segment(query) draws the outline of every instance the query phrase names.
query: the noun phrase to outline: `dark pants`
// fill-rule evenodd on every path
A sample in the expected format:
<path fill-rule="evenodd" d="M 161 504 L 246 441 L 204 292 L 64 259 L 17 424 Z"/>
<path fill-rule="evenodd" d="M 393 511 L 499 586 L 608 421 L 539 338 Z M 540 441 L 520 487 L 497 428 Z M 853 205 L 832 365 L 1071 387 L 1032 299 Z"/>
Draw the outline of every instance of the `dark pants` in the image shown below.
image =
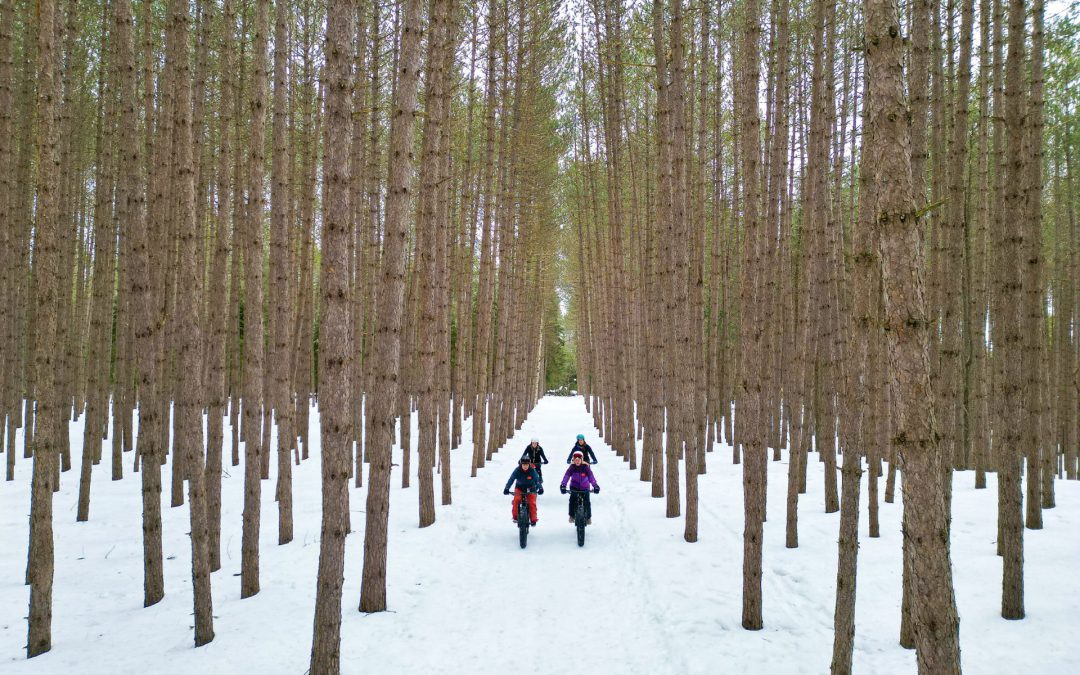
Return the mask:
<path fill-rule="evenodd" d="M 576 515 L 576 511 L 579 499 L 584 499 L 585 513 L 587 519 L 591 518 L 591 507 L 590 494 L 587 492 L 571 492 L 569 502 L 569 516 L 573 517 Z"/>

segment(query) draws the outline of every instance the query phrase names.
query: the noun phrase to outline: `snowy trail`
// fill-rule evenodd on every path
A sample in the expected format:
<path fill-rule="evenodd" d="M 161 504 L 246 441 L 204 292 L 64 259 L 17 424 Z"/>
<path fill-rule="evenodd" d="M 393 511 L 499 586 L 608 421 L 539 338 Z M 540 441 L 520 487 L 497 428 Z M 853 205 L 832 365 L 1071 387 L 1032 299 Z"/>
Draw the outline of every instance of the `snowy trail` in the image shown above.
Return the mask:
<path fill-rule="evenodd" d="M 634 573 L 634 561 L 646 555 L 623 519 L 625 494 L 621 484 L 630 477 L 616 456 L 597 440 L 579 399 L 551 399 L 538 407 L 507 446 L 457 493 L 453 508 L 439 511 L 442 531 L 430 533 L 441 541 L 431 545 L 445 561 L 427 574 L 418 576 L 399 615 L 373 616 L 363 620 L 385 630 L 389 640 L 402 625 L 439 626 L 440 636 L 426 635 L 425 640 L 453 646 L 453 660 L 443 664 L 444 669 L 491 673 L 526 665 L 526 672 L 554 672 L 595 663 L 595 654 L 614 655 L 618 660 L 604 659 L 619 672 L 654 672 L 655 656 L 668 648 L 662 637 L 640 630 L 650 611 L 649 594 Z M 556 489 L 566 467 L 564 459 L 576 433 L 585 433 L 598 455 L 597 474 L 604 490 L 593 498 L 594 520 L 582 549 L 577 546 L 574 529 L 567 521 L 567 498 Z M 539 526 L 531 530 L 526 550 L 518 547 L 516 526 L 510 520 L 510 499 L 500 494 L 529 438 L 539 436 L 551 463 L 544 468 L 546 494 L 539 497 Z M 412 575 L 405 565 L 393 565 L 390 583 L 401 577 L 403 586 Z M 360 653 L 361 661 L 375 655 Z M 522 652 L 531 654 L 523 665 Z"/>
<path fill-rule="evenodd" d="M 764 544 L 764 630 L 749 633 L 741 628 L 742 503 L 741 466 L 732 466 L 729 446 L 717 446 L 701 479 L 700 542 L 684 543 L 682 518 L 665 519 L 663 502 L 599 439 L 581 398 L 545 397 L 513 438 L 475 478 L 469 478 L 470 444 L 453 452 L 453 506 L 439 506 L 433 527 L 417 529 L 417 488 L 401 489 L 398 467 L 392 479 L 387 613 L 359 614 L 365 489 L 350 489 L 353 532 L 347 541 L 342 633 L 342 672 L 415 673 L 827 673 L 831 654 L 838 514 L 823 514 L 821 465 L 812 462 L 807 494 L 800 499 L 800 549 L 785 549 L 783 524 L 787 461 L 769 463 L 768 519 Z M 192 649 L 190 566 L 186 508 L 170 509 L 163 494 L 166 598 L 153 608 L 142 608 L 139 480 L 132 474 L 115 483 L 108 480 L 108 456 L 95 471 L 90 523 L 76 524 L 77 470 L 64 475 L 55 503 L 57 559 L 52 653 L 25 661 L 27 589 L 24 585 L 30 463 L 19 458 L 15 483 L 0 483 L 0 674 L 107 673 L 304 673 L 308 666 L 318 552 L 320 472 L 316 445 L 311 460 L 294 469 L 295 542 L 278 547 L 273 481 L 264 481 L 260 594 L 239 600 L 241 467 L 227 467 L 223 485 L 223 569 L 213 575 L 216 640 L 200 650 Z M 1045 530 L 1024 533 L 1028 619 L 1011 623 L 998 618 L 1000 563 L 994 554 L 996 488 L 974 491 L 970 473 L 959 473 L 954 484 L 953 554 L 964 666 L 968 673 L 1080 673 L 1080 655 L 1070 648 L 1080 612 L 1080 578 L 1071 571 L 1080 554 L 1080 484 L 1057 481 L 1058 508 L 1045 512 Z M 858 673 L 914 673 L 914 653 L 899 648 L 900 506 L 881 504 L 881 539 L 866 538 L 865 510 L 861 519 L 855 669 Z M 539 436 L 549 458 L 538 526 L 522 551 L 502 488 L 528 440 Z M 594 523 L 579 549 L 558 485 L 574 434 L 583 432 L 599 458 L 595 471 L 603 492 L 594 497 Z M 80 457 L 81 423 L 71 425 L 74 457 Z"/>

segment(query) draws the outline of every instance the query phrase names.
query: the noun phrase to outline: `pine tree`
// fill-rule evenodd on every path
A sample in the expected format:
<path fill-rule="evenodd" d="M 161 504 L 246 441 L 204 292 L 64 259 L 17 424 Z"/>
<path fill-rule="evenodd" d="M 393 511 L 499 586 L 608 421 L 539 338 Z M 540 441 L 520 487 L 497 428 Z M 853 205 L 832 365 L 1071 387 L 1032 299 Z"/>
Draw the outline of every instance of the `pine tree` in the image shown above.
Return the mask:
<path fill-rule="evenodd" d="M 1025 226 L 1028 210 L 1025 202 L 1024 179 L 1028 170 L 1026 164 L 1024 112 L 1026 105 L 1023 78 L 1025 56 L 1024 29 L 1026 9 L 1023 0 L 1014 0 L 1008 6 L 1008 54 L 1005 66 L 1004 111 L 1007 147 L 1003 169 L 1004 175 L 1003 228 L 998 246 L 1001 263 L 998 294 L 1003 310 L 1001 319 L 1002 371 L 1001 385 L 1003 418 L 998 477 L 1001 488 L 999 495 L 999 518 L 1003 567 L 1002 617 L 1009 619 L 1024 618 L 1022 492 L 1020 474 L 1021 460 L 1030 449 L 1024 446 L 1025 437 L 1021 415 L 1027 412 L 1023 368 L 1030 364 L 1026 360 L 1023 310 L 1025 282 L 1021 260 L 1025 253 L 1030 233 Z"/>
<path fill-rule="evenodd" d="M 270 362 L 272 375 L 270 398 L 278 428 L 278 450 L 276 498 L 278 502 L 279 530 L 279 545 L 291 542 L 293 534 L 292 494 L 290 452 L 295 434 L 290 386 L 289 349 L 291 342 L 292 317 L 291 270 L 289 251 L 291 238 L 288 227 L 289 180 L 287 163 L 289 149 L 286 125 L 288 91 L 286 64 L 289 47 L 289 9 L 287 0 L 275 0 L 274 74 L 273 79 L 273 155 L 271 199 L 271 258 L 270 262 L 272 306 Z"/>
<path fill-rule="evenodd" d="M 762 349 L 762 330 L 756 313 L 763 299 L 760 292 L 760 265 L 765 238 L 759 219 L 759 135 L 760 121 L 757 110 L 759 66 L 760 7 L 756 0 L 750 0 L 745 4 L 742 40 L 739 46 L 736 113 L 739 126 L 741 149 L 739 163 L 742 173 L 743 218 L 746 230 L 740 296 L 741 313 L 740 318 L 739 407 L 744 409 L 736 440 L 743 448 L 744 537 L 742 626 L 748 630 L 760 630 L 762 626 L 762 537 L 765 514 L 766 451 L 763 425 L 765 420 L 759 371 L 765 367 Z"/>
<path fill-rule="evenodd" d="M 404 0 L 401 6 L 402 28 L 391 116 L 387 189 L 384 223 L 384 244 L 378 300 L 378 326 L 374 340 L 375 378 L 372 387 L 373 404 L 371 408 L 373 436 L 369 450 L 371 466 L 367 500 L 363 575 L 360 610 L 366 612 L 384 611 L 386 607 L 386 554 L 389 499 L 390 459 L 400 364 L 400 342 L 404 284 L 406 221 L 408 213 L 411 177 L 413 125 L 420 61 L 420 43 L 424 31 L 419 0 Z"/>
<path fill-rule="evenodd" d="M 259 544 L 262 458 L 270 439 L 263 435 L 263 354 L 264 348 L 263 325 L 263 249 L 264 119 L 266 103 L 267 57 L 270 0 L 256 0 L 256 14 L 253 39 L 252 83 L 249 101 L 251 112 L 251 134 L 249 145 L 246 211 L 244 215 L 244 346 L 243 439 L 245 444 L 244 465 L 245 492 L 242 546 L 241 597 L 249 597 L 259 592 Z"/>
<path fill-rule="evenodd" d="M 953 591 L 943 494 L 940 450 L 936 441 L 929 369 L 929 328 L 926 301 L 918 272 L 922 267 L 920 239 L 921 221 L 912 185 L 911 134 L 905 114 L 906 100 L 902 85 L 902 42 L 897 6 L 890 0 L 865 0 L 864 5 L 867 76 L 868 123 L 873 144 L 863 149 L 862 168 L 873 172 L 873 211 L 881 259 L 885 307 L 884 324 L 887 335 L 895 411 L 893 438 L 905 462 L 904 507 L 912 512 L 905 522 L 904 539 L 909 540 L 913 556 L 914 634 L 920 673 L 959 672 L 959 625 Z"/>
<path fill-rule="evenodd" d="M 229 298 L 228 267 L 231 255 L 235 224 L 232 219 L 232 207 L 235 189 L 230 173 L 233 159 L 233 117 L 237 104 L 236 87 L 233 71 L 233 43 L 236 17 L 232 0 L 223 3 L 218 39 L 220 47 L 221 113 L 218 141 L 218 160 L 215 179 L 215 190 L 218 197 L 214 231 L 214 247 L 209 277 L 209 298 Z M 228 335 L 226 304 L 212 301 L 208 303 L 207 377 L 205 384 L 205 400 L 207 404 L 207 454 L 206 458 L 207 514 L 210 566 L 212 572 L 221 568 L 220 551 L 222 455 L 224 439 L 224 422 L 226 401 L 225 360 Z M 234 290 L 239 284 L 239 280 L 233 277 L 231 285 Z"/>
<path fill-rule="evenodd" d="M 4 435 L 0 441 L 5 453 L 6 481 L 14 481 L 15 451 L 16 406 L 20 404 L 13 386 L 17 366 L 18 346 L 17 317 L 18 277 L 15 270 L 21 269 L 16 253 L 17 228 L 14 216 L 16 203 L 15 194 L 15 151 L 13 113 L 15 108 L 14 93 L 14 40 L 15 18 L 14 3 L 8 2 L 0 10 L 0 325 L 4 326 L 0 344 L 5 355 L 0 366 L 0 416 L 4 422 Z"/>
<path fill-rule="evenodd" d="M 340 673 L 340 633 L 342 588 L 344 581 L 345 538 L 348 531 L 348 473 L 349 457 L 347 344 L 347 210 L 348 94 L 351 82 L 348 66 L 352 3 L 336 0 L 328 5 L 326 44 L 326 105 L 325 146 L 326 200 L 321 280 L 322 322 L 320 334 L 320 398 L 325 406 L 320 418 L 323 451 L 322 468 L 322 517 L 315 617 L 310 669 L 314 675 Z"/>
<path fill-rule="evenodd" d="M 106 122 L 105 105 L 109 106 L 108 120 L 114 119 L 112 90 L 114 86 L 111 59 L 106 62 L 109 46 L 107 26 L 109 19 L 108 7 L 103 8 L 101 45 L 102 61 L 98 67 L 99 110 L 95 142 L 95 187 L 93 265 L 91 280 L 93 291 L 90 306 L 87 340 L 90 344 L 86 360 L 86 404 L 77 521 L 82 522 L 89 519 L 90 486 L 93 464 L 98 461 L 94 454 L 99 453 L 108 428 L 108 399 L 106 395 L 108 368 L 102 361 L 102 356 L 109 346 L 105 329 L 107 308 L 111 316 L 113 287 L 116 233 L 110 201 L 112 189 L 112 122 Z"/>
<path fill-rule="evenodd" d="M 178 282 L 185 291 L 178 294 L 176 311 L 192 319 L 180 322 L 182 333 L 178 338 L 178 396 L 175 416 L 176 438 L 174 462 L 183 461 L 189 493 L 192 559 L 192 583 L 194 591 L 195 645 L 201 646 L 214 640 L 205 487 L 204 441 L 202 432 L 201 327 L 196 303 L 201 294 L 202 276 L 197 260 L 195 222 L 195 178 L 192 153 L 191 94 L 191 76 L 187 45 L 189 30 L 188 4 L 182 0 L 170 0 L 168 7 L 168 24 L 165 72 L 174 89 L 174 134 L 175 168 L 170 190 L 177 217 L 179 248 Z"/>
<path fill-rule="evenodd" d="M 27 576 L 30 587 L 29 630 L 26 654 L 31 658 L 50 651 L 52 646 L 52 594 L 54 578 L 54 546 L 52 524 L 52 498 L 59 477 L 57 473 L 61 442 L 67 417 L 55 371 L 57 352 L 58 295 L 61 276 L 58 269 L 59 247 L 57 184 L 59 168 L 59 143 L 56 41 L 56 6 L 54 0 L 42 0 L 38 5 L 36 30 L 37 100 L 35 108 L 37 123 L 35 143 L 38 160 L 35 179 L 34 304 L 37 308 L 36 338 L 32 345 L 36 406 L 37 429 L 33 439 L 33 473 L 31 499 L 31 528 Z"/>

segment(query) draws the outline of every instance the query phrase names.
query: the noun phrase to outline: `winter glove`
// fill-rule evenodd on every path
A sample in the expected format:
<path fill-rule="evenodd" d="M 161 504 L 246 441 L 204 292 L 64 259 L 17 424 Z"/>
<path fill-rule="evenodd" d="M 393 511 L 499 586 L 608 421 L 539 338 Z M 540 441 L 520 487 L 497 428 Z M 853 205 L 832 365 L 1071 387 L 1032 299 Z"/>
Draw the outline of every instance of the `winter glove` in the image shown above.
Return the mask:
<path fill-rule="evenodd" d="M 600 488 L 597 486 L 598 487 L 594 487 L 592 491 L 594 494 L 598 494 L 600 492 Z"/>
<path fill-rule="evenodd" d="M 510 493 L 509 488 L 504 488 L 503 494 L 505 495 L 509 495 Z"/>
<path fill-rule="evenodd" d="M 544 489 L 542 486 L 537 490 L 537 494 L 542 495 L 544 494 Z"/>
<path fill-rule="evenodd" d="M 564 495 L 568 493 L 568 491 L 565 486 L 560 486 L 560 492 Z"/>

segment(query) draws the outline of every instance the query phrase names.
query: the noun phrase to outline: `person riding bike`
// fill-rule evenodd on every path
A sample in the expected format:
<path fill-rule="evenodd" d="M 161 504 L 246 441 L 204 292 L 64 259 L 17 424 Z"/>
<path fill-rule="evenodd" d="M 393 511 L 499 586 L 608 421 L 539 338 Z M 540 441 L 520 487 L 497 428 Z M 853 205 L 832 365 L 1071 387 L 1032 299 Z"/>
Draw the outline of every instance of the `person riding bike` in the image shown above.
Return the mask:
<path fill-rule="evenodd" d="M 571 464 L 574 453 L 578 452 L 582 453 L 584 463 L 589 464 L 596 464 L 597 460 L 592 448 L 585 442 L 585 438 L 583 434 L 578 434 L 575 443 L 572 447 L 567 459 L 566 463 Z"/>
<path fill-rule="evenodd" d="M 533 437 L 530 443 L 523 452 L 523 457 L 528 457 L 542 480 L 542 465 L 549 463 L 543 449 L 539 444 L 539 438 Z"/>
<path fill-rule="evenodd" d="M 568 482 L 571 489 L 569 501 L 569 522 L 573 523 L 579 500 L 584 500 L 586 519 L 586 524 L 592 524 L 591 514 L 590 487 L 592 493 L 599 493 L 600 489 L 589 465 L 585 463 L 583 453 L 575 450 L 572 454 L 572 465 L 566 470 L 560 486 L 560 491 L 563 495 L 568 493 L 567 486 Z"/>
<path fill-rule="evenodd" d="M 532 465 L 531 460 L 527 457 L 522 457 L 518 467 L 514 470 L 506 484 L 503 494 L 509 496 L 511 484 L 515 484 L 514 498 L 512 504 L 512 520 L 516 522 L 518 510 L 524 492 L 525 493 L 530 515 L 530 525 L 536 526 L 538 517 L 536 496 L 544 492 L 540 475 Z"/>

